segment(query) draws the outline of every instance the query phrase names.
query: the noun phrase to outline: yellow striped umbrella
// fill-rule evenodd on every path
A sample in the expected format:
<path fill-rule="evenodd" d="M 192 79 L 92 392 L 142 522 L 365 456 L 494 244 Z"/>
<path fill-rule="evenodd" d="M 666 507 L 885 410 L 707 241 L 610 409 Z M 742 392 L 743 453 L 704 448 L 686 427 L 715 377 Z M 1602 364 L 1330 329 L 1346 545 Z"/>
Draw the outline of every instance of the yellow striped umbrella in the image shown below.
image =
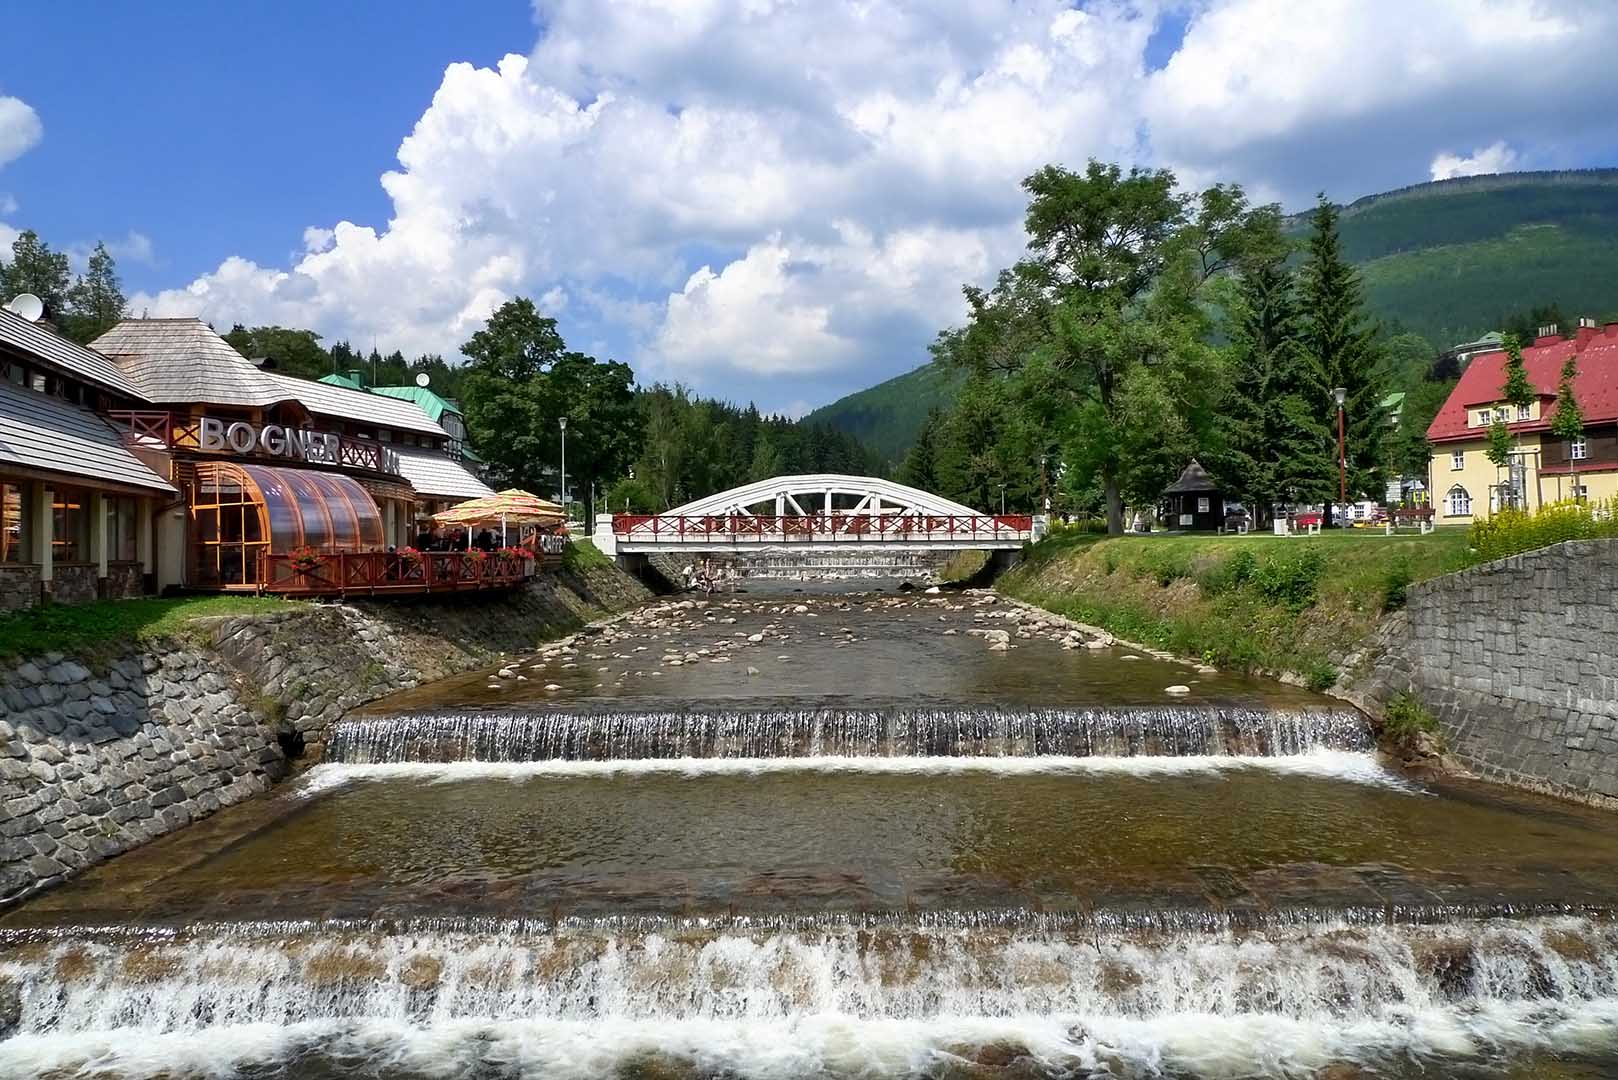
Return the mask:
<path fill-rule="evenodd" d="M 564 522 L 563 510 L 559 505 L 519 489 L 509 489 L 495 494 L 466 501 L 432 516 L 435 524 L 450 526 L 466 526 L 469 532 L 474 525 L 500 523 L 502 531 L 502 544 L 505 540 L 505 529 L 508 524 L 554 525 Z"/>

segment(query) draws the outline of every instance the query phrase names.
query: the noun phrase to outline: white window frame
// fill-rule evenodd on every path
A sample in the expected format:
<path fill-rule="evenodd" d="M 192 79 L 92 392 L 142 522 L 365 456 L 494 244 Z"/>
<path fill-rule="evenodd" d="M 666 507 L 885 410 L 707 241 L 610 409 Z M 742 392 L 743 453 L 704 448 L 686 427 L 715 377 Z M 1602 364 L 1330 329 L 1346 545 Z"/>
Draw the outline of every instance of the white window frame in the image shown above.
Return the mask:
<path fill-rule="evenodd" d="M 1588 443 L 1586 438 L 1581 435 L 1569 440 L 1568 447 L 1568 454 L 1569 460 L 1586 460 L 1588 456 Z"/>
<path fill-rule="evenodd" d="M 1465 465 L 1465 450 L 1453 450 L 1451 453 L 1451 467 L 1452 471 L 1459 471 L 1464 469 Z"/>
<path fill-rule="evenodd" d="M 1519 405 L 1517 408 L 1517 421 L 1524 421 L 1532 419 L 1532 409 L 1531 405 Z"/>
<path fill-rule="evenodd" d="M 1508 419 L 1508 411 L 1503 405 L 1494 409 L 1493 418 L 1495 422 L 1505 423 Z"/>
<path fill-rule="evenodd" d="M 1458 484 L 1452 486 L 1445 495 L 1445 507 L 1446 515 L 1453 517 L 1472 516 L 1471 496 L 1465 488 Z"/>

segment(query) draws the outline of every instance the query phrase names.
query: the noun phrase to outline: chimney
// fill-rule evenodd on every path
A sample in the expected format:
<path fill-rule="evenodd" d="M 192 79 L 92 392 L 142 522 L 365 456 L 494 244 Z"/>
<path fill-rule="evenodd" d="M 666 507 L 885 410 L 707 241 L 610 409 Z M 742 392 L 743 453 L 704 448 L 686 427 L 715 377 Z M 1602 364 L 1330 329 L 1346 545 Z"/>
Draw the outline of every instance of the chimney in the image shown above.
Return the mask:
<path fill-rule="evenodd" d="M 1582 352 L 1586 345 L 1598 335 L 1599 329 L 1594 319 L 1580 317 L 1576 337 L 1576 344 L 1575 351 Z"/>
<path fill-rule="evenodd" d="M 365 385 L 364 372 L 362 369 L 348 369 L 346 372 L 347 376 L 358 385 L 362 387 Z"/>
<path fill-rule="evenodd" d="M 1555 344 L 1561 340 L 1558 324 L 1552 323 L 1538 328 L 1537 336 L 1533 344 L 1537 347 Z"/>

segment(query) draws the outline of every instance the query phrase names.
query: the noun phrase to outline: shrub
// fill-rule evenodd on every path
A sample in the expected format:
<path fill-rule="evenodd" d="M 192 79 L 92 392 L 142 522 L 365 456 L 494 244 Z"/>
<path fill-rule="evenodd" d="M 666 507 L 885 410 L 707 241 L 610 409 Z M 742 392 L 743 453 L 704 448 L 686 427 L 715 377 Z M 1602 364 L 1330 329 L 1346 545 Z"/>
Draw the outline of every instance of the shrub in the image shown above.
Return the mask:
<path fill-rule="evenodd" d="M 1394 696 L 1385 707 L 1382 727 L 1385 735 L 1400 743 L 1408 743 L 1419 733 L 1437 734 L 1439 730 L 1436 718 L 1417 698 L 1407 693 L 1401 693 Z"/>
<path fill-rule="evenodd" d="M 1140 574 L 1155 580 L 1159 586 L 1167 587 L 1177 580 L 1193 577 L 1193 570 L 1189 553 L 1178 547 L 1165 544 L 1157 547 L 1141 560 L 1139 567 Z"/>
<path fill-rule="evenodd" d="M 1279 553 L 1253 568 L 1251 580 L 1258 592 L 1268 601 L 1282 605 L 1295 614 L 1313 605 L 1317 598 L 1318 585 L 1326 567 L 1326 560 L 1322 551 L 1315 545 L 1302 545 Z"/>
<path fill-rule="evenodd" d="M 1571 540 L 1618 536 L 1618 499 L 1588 503 L 1579 503 L 1567 500 L 1546 504 L 1532 514 L 1520 510 L 1506 509 L 1473 523 L 1469 536 L 1474 562 L 1485 562 Z"/>
<path fill-rule="evenodd" d="M 1406 602 L 1408 586 L 1413 582 L 1414 578 L 1408 559 L 1402 557 L 1395 560 L 1387 570 L 1383 584 L 1382 607 L 1384 611 L 1393 611 L 1403 608 Z"/>
<path fill-rule="evenodd" d="M 1336 684 L 1339 674 L 1336 668 L 1329 663 L 1321 661 L 1309 664 L 1303 673 L 1307 687 L 1315 692 L 1324 692 Z"/>
<path fill-rule="evenodd" d="M 1251 581 L 1257 568 L 1258 560 L 1252 548 L 1241 548 L 1199 576 L 1198 585 L 1209 594 L 1216 594 L 1240 588 Z"/>

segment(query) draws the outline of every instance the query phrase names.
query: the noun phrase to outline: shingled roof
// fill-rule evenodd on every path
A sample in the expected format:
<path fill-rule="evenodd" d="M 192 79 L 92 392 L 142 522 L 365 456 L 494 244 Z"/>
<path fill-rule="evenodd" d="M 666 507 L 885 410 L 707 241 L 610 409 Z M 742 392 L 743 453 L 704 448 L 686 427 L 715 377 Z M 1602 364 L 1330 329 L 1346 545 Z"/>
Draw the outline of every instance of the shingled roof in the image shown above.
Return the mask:
<path fill-rule="evenodd" d="M 201 319 L 187 318 L 125 319 L 90 344 L 92 348 L 112 358 L 145 399 L 155 404 L 198 403 L 245 406 L 264 406 L 296 397 L 242 356 Z"/>
<path fill-rule="evenodd" d="M 104 355 L 85 348 L 43 326 L 23 318 L 4 308 L 0 308 L 0 342 L 31 356 L 40 358 L 86 380 L 129 397 L 138 398 L 142 396 L 139 388 L 119 367 Z"/>
<path fill-rule="evenodd" d="M 84 477 L 137 489 L 174 493 L 175 488 L 135 457 L 111 426 L 94 413 L 45 394 L 20 389 L 0 381 L 0 463 L 74 478 Z"/>
<path fill-rule="evenodd" d="M 447 438 L 449 434 L 413 403 L 322 382 L 300 379 L 274 372 L 261 373 L 283 389 L 283 397 L 298 399 L 312 413 Z"/>

